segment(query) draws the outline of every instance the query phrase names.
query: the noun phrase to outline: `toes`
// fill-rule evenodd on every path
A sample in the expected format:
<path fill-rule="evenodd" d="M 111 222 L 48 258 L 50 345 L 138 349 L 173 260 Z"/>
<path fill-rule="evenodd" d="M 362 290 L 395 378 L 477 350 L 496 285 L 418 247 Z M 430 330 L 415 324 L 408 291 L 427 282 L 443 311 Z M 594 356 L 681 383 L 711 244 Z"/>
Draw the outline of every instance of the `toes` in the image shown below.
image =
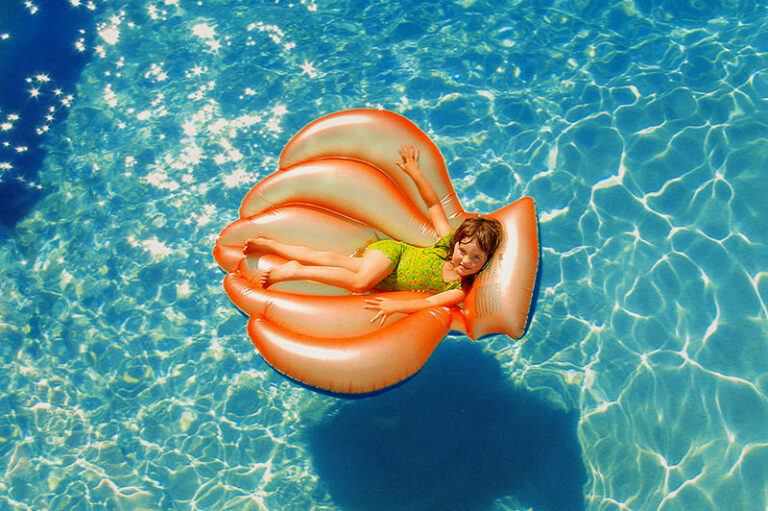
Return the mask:
<path fill-rule="evenodd" d="M 271 270 L 263 270 L 259 278 L 259 283 L 260 283 L 262 287 L 266 289 L 271 283 Z"/>

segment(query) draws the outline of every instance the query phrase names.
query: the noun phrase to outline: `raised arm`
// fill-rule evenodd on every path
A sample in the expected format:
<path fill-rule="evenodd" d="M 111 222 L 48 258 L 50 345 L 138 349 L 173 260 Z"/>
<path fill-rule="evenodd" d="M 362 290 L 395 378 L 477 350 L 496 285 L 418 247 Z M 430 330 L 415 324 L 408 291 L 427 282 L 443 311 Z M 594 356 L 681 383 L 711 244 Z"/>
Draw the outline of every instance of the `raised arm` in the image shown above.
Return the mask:
<path fill-rule="evenodd" d="M 421 171 L 418 164 L 418 151 L 409 145 L 402 145 L 398 151 L 402 158 L 402 162 L 396 162 L 397 166 L 407 174 L 409 175 L 416 185 L 418 190 L 428 209 L 433 226 L 440 237 L 443 237 L 453 231 L 446 214 L 433 187 Z"/>

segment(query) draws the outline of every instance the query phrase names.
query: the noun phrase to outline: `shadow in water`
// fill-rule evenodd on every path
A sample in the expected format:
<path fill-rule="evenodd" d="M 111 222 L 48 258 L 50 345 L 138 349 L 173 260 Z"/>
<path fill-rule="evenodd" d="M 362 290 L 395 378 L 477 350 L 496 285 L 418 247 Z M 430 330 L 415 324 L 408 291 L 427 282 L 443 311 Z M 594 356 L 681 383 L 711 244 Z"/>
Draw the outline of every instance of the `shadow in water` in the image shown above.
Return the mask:
<path fill-rule="evenodd" d="M 583 486 L 587 479 L 577 438 L 577 415 L 560 412 L 526 392 L 515 389 L 503 375 L 497 360 L 482 351 L 480 345 L 464 341 L 445 341 L 435 352 L 421 372 L 404 385 L 370 398 L 345 402 L 339 411 L 306 430 L 306 438 L 315 468 L 337 504 L 346 511 L 434 511 L 486 511 L 498 497 L 512 495 L 522 504 L 538 511 L 578 511 L 584 509 Z"/>
<path fill-rule="evenodd" d="M 69 105 L 74 100 L 75 86 L 83 67 L 91 57 L 92 23 L 94 13 L 84 5 L 76 7 L 65 1 L 49 2 L 29 2 L 0 0 L 0 124 L 4 124 L 0 132 L 0 228 L 12 229 L 18 221 L 26 215 L 43 193 L 37 181 L 46 153 L 44 145 L 46 134 L 51 127 L 66 117 Z M 79 40 L 85 49 L 80 50 L 75 46 Z"/>

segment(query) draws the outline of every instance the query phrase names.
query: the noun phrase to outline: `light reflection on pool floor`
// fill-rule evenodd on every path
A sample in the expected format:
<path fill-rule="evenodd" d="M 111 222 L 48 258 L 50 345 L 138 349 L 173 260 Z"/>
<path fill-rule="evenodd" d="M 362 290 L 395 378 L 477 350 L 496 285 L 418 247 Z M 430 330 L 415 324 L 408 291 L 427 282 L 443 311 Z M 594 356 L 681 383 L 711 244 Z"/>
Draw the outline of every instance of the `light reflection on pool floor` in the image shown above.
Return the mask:
<path fill-rule="evenodd" d="M 137 1 L 104 6 L 95 58 L 84 70 L 66 123 L 53 131 L 40 180 L 46 195 L 0 250 L 0 347 L 7 390 L 0 394 L 0 509 L 339 509 L 331 489 L 312 464 L 306 432 L 351 404 L 286 382 L 262 362 L 245 336 L 245 320 L 226 299 L 210 251 L 219 229 L 233 220 L 247 187 L 274 170 L 281 147 L 303 124 L 326 113 L 353 107 L 382 107 L 403 113 L 431 134 L 444 155 L 464 207 L 485 213 L 524 194 L 535 196 L 541 219 L 542 266 L 534 317 L 526 335 L 516 343 L 500 335 L 482 341 L 512 383 L 563 412 L 579 412 L 578 434 L 587 475 L 586 510 L 765 510 L 768 457 L 768 270 L 767 202 L 768 124 L 767 18 L 764 6 L 738 11 L 708 1 L 705 9 L 671 1 L 576 8 L 570 1 L 544 8 L 521 2 L 501 8 L 480 2 L 402 4 L 295 3 L 243 7 L 236 2 Z M 492 509 L 522 509 L 514 495 L 497 499 Z M 383 416 L 376 427 L 395 428 L 408 421 Z"/>

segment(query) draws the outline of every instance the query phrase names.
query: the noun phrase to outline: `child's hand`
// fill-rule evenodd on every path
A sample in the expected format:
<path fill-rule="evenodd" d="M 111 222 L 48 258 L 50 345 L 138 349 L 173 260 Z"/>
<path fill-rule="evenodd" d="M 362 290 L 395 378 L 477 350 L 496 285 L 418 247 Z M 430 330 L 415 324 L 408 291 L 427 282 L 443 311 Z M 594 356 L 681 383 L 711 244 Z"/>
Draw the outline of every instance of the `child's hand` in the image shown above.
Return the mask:
<path fill-rule="evenodd" d="M 403 162 L 396 162 L 396 165 L 410 176 L 412 177 L 420 173 L 418 161 L 419 152 L 411 146 L 403 144 L 398 151 L 402 158 Z"/>
<path fill-rule="evenodd" d="M 369 310 L 377 311 L 377 314 L 369 321 L 374 324 L 376 321 L 381 320 L 381 326 L 386 320 L 388 315 L 399 311 L 398 303 L 393 300 L 381 297 L 373 297 L 365 301 L 364 309 Z"/>

